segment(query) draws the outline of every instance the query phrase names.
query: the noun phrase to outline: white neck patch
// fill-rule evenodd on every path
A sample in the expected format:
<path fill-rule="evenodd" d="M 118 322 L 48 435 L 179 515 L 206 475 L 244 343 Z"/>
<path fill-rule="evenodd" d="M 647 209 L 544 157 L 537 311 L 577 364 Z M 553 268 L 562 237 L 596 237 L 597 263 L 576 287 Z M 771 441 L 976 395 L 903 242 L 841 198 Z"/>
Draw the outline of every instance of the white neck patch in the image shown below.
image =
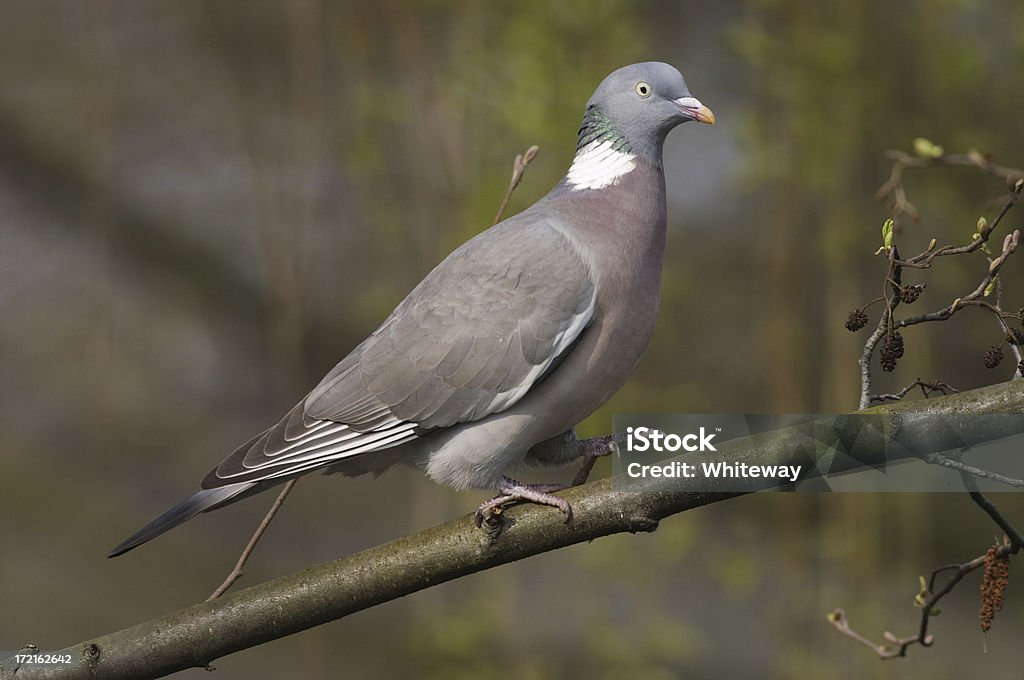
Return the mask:
<path fill-rule="evenodd" d="M 621 151 L 614 150 L 612 140 L 594 141 L 578 151 L 568 171 L 566 179 L 572 190 L 597 189 L 617 184 L 620 179 L 635 168 L 635 156 Z"/>

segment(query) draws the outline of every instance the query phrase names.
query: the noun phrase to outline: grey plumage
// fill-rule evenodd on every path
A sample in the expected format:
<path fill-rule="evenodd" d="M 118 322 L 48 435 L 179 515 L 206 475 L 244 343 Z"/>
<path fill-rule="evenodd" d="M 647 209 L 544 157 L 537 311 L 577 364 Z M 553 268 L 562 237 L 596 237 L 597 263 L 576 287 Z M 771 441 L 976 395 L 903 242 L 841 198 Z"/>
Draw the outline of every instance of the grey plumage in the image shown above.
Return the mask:
<path fill-rule="evenodd" d="M 576 156 L 566 177 L 541 201 L 462 244 L 429 274 L 377 329 L 347 356 L 277 424 L 240 447 L 204 478 L 201 490 L 116 547 L 109 555 L 118 555 L 193 517 L 318 468 L 351 474 L 380 471 L 398 462 L 417 466 L 437 482 L 460 488 L 487 488 L 541 502 L 548 494 L 526 489 L 506 476 L 522 465 L 551 465 L 568 461 L 578 453 L 565 433 L 617 392 L 636 365 L 650 340 L 658 305 L 666 216 L 661 147 L 670 129 L 687 120 L 714 121 L 712 113 L 691 97 L 679 72 L 665 64 L 649 62 L 618 69 L 602 82 L 586 107 Z"/>

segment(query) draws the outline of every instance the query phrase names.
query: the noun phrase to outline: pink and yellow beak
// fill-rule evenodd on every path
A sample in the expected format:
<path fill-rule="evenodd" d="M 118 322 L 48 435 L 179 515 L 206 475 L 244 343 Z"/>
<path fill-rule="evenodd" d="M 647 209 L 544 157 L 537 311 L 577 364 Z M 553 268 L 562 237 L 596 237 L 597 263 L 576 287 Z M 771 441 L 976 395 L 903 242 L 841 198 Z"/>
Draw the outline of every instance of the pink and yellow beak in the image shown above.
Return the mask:
<path fill-rule="evenodd" d="M 714 125 L 715 121 L 714 113 L 697 99 L 691 96 L 687 96 L 672 101 L 683 111 L 683 113 L 691 119 L 707 124 Z"/>

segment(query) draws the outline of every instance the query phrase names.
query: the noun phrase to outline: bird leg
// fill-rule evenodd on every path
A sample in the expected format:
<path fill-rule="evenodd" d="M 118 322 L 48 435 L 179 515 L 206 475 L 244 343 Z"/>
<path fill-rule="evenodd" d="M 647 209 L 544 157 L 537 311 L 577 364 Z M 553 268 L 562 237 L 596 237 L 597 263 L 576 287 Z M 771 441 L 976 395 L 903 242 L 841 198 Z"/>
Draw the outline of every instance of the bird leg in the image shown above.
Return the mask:
<path fill-rule="evenodd" d="M 583 461 L 571 485 L 578 486 L 585 483 L 598 458 L 617 452 L 618 446 L 614 439 L 614 435 L 608 435 L 578 441 L 578 447 Z"/>
<path fill-rule="evenodd" d="M 498 488 L 499 495 L 481 504 L 475 514 L 476 526 L 481 527 L 485 519 L 497 514 L 507 504 L 524 501 L 559 508 L 566 516 L 566 523 L 571 523 L 573 516 L 571 505 L 563 498 L 551 494 L 569 487 L 563 484 L 526 484 L 503 475 Z M 617 452 L 618 446 L 614 439 L 614 434 L 582 440 L 576 440 L 576 445 L 583 462 L 570 486 L 578 486 L 584 484 L 598 458 Z M 575 433 L 570 430 L 569 434 L 575 439 Z"/>
<path fill-rule="evenodd" d="M 573 514 L 571 506 L 565 499 L 551 494 L 569 487 L 563 484 L 526 484 L 503 475 L 498 488 L 499 495 L 481 504 L 474 515 L 477 527 L 481 527 L 485 519 L 493 515 L 497 509 L 509 503 L 524 501 L 555 507 L 561 510 L 566 516 L 566 523 L 571 522 Z"/>

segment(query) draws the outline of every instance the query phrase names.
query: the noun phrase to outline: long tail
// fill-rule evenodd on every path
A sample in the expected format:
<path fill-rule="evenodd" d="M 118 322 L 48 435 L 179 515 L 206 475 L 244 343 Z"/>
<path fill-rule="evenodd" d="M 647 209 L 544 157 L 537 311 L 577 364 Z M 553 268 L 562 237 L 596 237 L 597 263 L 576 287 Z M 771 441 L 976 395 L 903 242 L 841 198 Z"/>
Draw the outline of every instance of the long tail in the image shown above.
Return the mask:
<path fill-rule="evenodd" d="M 108 553 L 107 557 L 116 557 L 144 543 L 185 522 L 201 513 L 219 506 L 257 485 L 253 483 L 243 482 L 215 488 L 201 490 L 177 504 L 121 543 Z"/>

